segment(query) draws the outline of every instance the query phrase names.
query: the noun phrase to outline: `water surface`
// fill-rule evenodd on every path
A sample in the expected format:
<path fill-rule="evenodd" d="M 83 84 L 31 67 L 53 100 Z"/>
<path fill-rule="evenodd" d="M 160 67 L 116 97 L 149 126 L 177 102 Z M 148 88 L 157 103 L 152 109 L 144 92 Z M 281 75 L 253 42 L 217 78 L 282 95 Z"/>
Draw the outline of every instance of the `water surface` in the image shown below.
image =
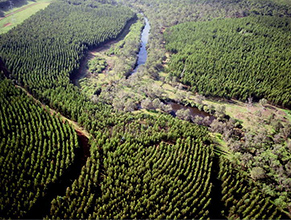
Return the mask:
<path fill-rule="evenodd" d="M 149 38 L 150 26 L 148 19 L 145 17 L 144 16 L 145 23 L 145 27 L 143 29 L 141 36 L 141 43 L 137 61 L 136 66 L 130 75 L 134 74 L 138 69 L 141 65 L 145 64 L 147 59 L 147 51 L 146 46 Z"/>
<path fill-rule="evenodd" d="M 172 102 L 170 102 L 166 104 L 172 105 L 171 106 L 174 113 L 173 116 L 176 116 L 176 112 L 179 110 L 183 109 L 185 110 L 189 109 L 190 111 L 190 115 L 194 117 L 196 116 L 200 116 L 200 117 L 204 118 L 208 116 L 210 120 L 211 123 L 215 118 L 215 117 L 207 113 L 208 112 L 200 111 L 198 108 L 194 107 L 186 106 Z"/>

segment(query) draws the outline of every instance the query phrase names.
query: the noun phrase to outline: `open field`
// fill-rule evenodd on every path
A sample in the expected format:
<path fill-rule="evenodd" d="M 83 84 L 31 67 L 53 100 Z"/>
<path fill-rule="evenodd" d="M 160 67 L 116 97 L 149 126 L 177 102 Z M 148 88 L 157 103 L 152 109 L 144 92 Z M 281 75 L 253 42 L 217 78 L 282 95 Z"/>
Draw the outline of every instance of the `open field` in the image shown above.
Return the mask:
<path fill-rule="evenodd" d="M 240 121 L 245 129 L 256 132 L 258 124 L 262 128 L 268 129 L 267 130 L 272 133 L 273 131 L 272 125 L 268 124 L 268 120 L 272 117 L 276 118 L 283 123 L 291 123 L 290 110 L 283 109 L 272 105 L 267 105 L 264 107 L 258 103 L 254 103 L 250 106 L 246 103 L 240 102 L 242 101 L 232 100 L 233 103 L 231 103 L 220 101 L 214 101 L 210 99 L 206 99 L 204 102 L 208 105 L 212 105 L 216 108 L 223 105 L 226 107 L 226 114 L 233 118 L 234 118 Z"/>
<path fill-rule="evenodd" d="M 4 13 L 5 17 L 4 18 L 0 18 L 0 34 L 6 33 L 7 32 L 11 29 L 19 24 L 20 24 L 26 19 L 37 12 L 38 11 L 47 7 L 50 3 L 50 1 L 46 0 L 40 0 L 36 2 L 29 1 L 29 3 L 28 4 L 18 8 L 15 8 L 11 10 Z"/>

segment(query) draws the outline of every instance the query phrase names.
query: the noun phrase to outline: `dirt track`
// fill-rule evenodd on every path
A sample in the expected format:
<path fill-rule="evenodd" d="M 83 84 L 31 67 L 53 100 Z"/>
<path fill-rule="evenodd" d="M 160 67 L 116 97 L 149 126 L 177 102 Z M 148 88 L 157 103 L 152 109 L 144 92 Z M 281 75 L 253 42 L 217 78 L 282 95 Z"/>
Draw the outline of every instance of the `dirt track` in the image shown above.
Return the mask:
<path fill-rule="evenodd" d="M 81 135 L 87 138 L 90 138 L 90 134 L 82 127 L 77 124 L 77 122 L 73 121 L 61 114 L 60 115 L 61 119 L 62 119 L 64 123 L 64 121 L 68 121 L 73 127 L 79 135 Z M 24 91 L 28 96 L 32 97 L 35 102 L 41 104 L 41 106 L 45 109 L 46 109 L 46 105 L 42 104 L 40 101 L 35 98 L 24 88 L 18 85 L 16 85 L 14 86 Z M 60 112 L 58 112 L 53 109 L 49 108 L 50 109 L 50 113 L 53 115 L 54 114 L 56 115 Z"/>
<path fill-rule="evenodd" d="M 0 21 L 1 20 L 10 16 L 16 13 L 24 10 L 32 6 L 39 4 L 39 2 L 34 3 L 23 7 L 22 7 L 19 9 L 8 14 L 3 17 L 0 17 Z"/>

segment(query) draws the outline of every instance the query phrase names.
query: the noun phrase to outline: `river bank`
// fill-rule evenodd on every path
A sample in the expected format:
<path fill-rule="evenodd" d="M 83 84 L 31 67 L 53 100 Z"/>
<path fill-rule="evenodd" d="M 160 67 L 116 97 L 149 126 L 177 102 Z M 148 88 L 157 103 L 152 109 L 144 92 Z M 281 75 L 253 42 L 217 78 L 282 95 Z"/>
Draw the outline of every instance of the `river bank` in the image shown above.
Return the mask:
<path fill-rule="evenodd" d="M 147 59 L 147 48 L 146 48 L 148 41 L 151 27 L 149 21 L 147 17 L 144 17 L 145 25 L 142 31 L 141 36 L 141 42 L 139 52 L 137 56 L 137 61 L 133 70 L 133 71 L 126 76 L 127 78 L 131 75 L 135 73 L 137 73 L 136 72 L 140 66 L 145 64 Z"/>
<path fill-rule="evenodd" d="M 127 36 L 130 31 L 130 27 L 138 21 L 138 17 L 134 16 L 133 18 L 129 20 L 120 33 L 115 39 L 112 39 L 108 41 L 106 41 L 99 45 L 89 48 L 87 52 L 85 54 L 82 60 L 81 60 L 79 68 L 73 72 L 70 76 L 70 79 L 73 84 L 79 87 L 80 87 L 79 80 L 80 80 L 85 77 L 88 73 L 87 66 L 88 61 L 99 55 L 97 54 L 107 50 L 113 45 L 121 41 Z"/>

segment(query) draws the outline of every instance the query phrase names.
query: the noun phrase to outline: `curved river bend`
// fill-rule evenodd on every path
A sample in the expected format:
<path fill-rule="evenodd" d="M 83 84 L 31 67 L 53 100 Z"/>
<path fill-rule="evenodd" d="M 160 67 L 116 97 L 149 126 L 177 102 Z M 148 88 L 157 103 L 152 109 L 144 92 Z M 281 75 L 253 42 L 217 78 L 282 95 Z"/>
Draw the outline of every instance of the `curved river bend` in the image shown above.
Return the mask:
<path fill-rule="evenodd" d="M 141 13 L 141 14 L 144 18 L 145 22 L 145 25 L 143 29 L 141 34 L 141 38 L 140 49 L 137 56 L 137 61 L 134 69 L 130 72 L 126 78 L 137 72 L 137 71 L 140 67 L 141 66 L 145 64 L 148 56 L 146 47 L 148 42 L 151 27 L 148 18 L 144 16 L 145 15 Z M 129 29 L 131 23 L 127 25 L 126 31 L 123 32 L 119 38 L 109 42 L 104 45 L 104 46 L 96 48 L 88 53 L 87 56 L 82 63 L 79 72 L 83 72 L 83 74 L 79 74 L 75 81 L 76 83 L 80 79 L 86 76 L 86 64 L 89 59 L 93 57 L 92 56 L 91 52 L 94 51 L 98 51 L 102 50 L 107 49 L 109 48 L 111 44 L 117 42 L 125 37 L 125 36 L 129 31 Z M 211 121 L 213 121 L 215 117 L 214 117 L 203 111 L 200 111 L 198 108 L 185 106 L 183 105 L 172 102 L 168 102 L 164 103 L 167 104 L 171 106 L 173 111 L 172 114 L 175 118 L 176 112 L 181 109 L 187 110 L 188 108 L 190 111 L 190 115 L 194 117 L 199 116 L 203 118 L 209 116 Z"/>

